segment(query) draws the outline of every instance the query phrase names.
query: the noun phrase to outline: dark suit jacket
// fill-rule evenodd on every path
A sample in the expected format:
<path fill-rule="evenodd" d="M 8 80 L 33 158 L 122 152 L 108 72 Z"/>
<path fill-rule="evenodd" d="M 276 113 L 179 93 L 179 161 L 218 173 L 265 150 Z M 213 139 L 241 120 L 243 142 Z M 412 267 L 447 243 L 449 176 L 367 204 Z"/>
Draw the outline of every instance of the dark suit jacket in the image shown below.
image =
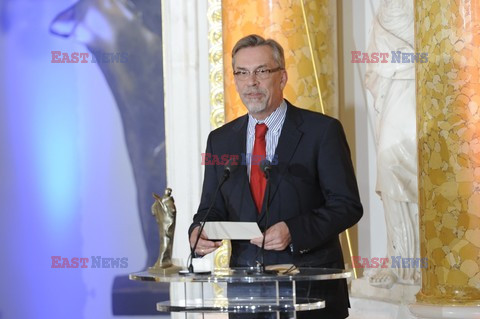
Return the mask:
<path fill-rule="evenodd" d="M 338 120 L 321 114 L 297 108 L 287 102 L 287 113 L 275 153 L 278 163 L 272 167 L 268 227 L 283 220 L 288 226 L 292 240 L 292 246 L 282 251 L 266 251 L 265 256 L 265 264 L 293 263 L 299 266 L 308 266 L 338 268 L 344 268 L 342 253 L 339 241 L 339 234 L 359 221 L 363 212 L 349 150 L 341 124 Z M 207 220 L 214 221 L 248 221 L 257 222 L 261 229 L 265 228 L 265 213 L 267 196 L 265 195 L 262 211 L 258 214 L 251 195 L 246 165 L 241 165 L 224 184 Z M 206 153 L 218 155 L 219 159 L 223 155 L 241 155 L 246 153 L 247 114 L 211 132 L 208 139 Z M 202 220 L 211 203 L 214 191 L 222 177 L 224 168 L 222 165 L 205 165 L 205 174 L 201 202 L 190 231 Z M 256 266 L 259 248 L 246 241 L 232 241 L 231 266 Z M 344 287 L 337 293 L 336 299 L 345 299 L 346 287 L 341 283 Z M 348 293 L 345 301 L 342 306 L 348 306 Z"/>

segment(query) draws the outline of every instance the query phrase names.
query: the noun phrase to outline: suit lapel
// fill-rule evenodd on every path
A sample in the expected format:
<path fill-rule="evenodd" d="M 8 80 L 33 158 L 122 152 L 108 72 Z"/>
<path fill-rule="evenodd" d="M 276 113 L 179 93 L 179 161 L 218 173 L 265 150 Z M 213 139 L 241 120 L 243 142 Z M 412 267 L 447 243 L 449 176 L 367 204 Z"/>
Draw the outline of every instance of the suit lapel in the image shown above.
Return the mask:
<path fill-rule="evenodd" d="M 235 206 L 244 208 L 241 214 L 244 215 L 245 220 L 255 221 L 257 217 L 256 209 L 250 189 L 250 185 L 247 170 L 247 165 L 241 161 L 245 160 L 246 152 L 246 140 L 248 120 L 248 115 L 245 115 L 243 120 L 238 122 L 238 124 L 233 127 L 234 134 L 240 137 L 238 138 L 231 138 L 231 154 L 239 155 L 239 169 L 231 175 L 231 185 L 236 185 L 231 189 L 236 189 L 237 196 L 231 196 L 242 202 Z M 238 196 L 238 194 L 243 194 L 243 196 Z"/>

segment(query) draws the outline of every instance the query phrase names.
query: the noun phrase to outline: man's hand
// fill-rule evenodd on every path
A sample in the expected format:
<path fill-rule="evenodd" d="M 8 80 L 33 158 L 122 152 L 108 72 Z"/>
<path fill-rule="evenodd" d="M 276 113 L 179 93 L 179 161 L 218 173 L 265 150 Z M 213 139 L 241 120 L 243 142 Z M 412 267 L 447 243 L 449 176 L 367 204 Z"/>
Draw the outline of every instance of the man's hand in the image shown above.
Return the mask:
<path fill-rule="evenodd" d="M 265 233 L 265 244 L 264 248 L 267 250 L 276 250 L 281 251 L 285 249 L 291 242 L 291 238 L 290 233 L 288 227 L 285 222 L 279 222 L 267 229 Z M 249 242 L 260 247 L 262 246 L 263 237 L 256 237 Z"/>
<path fill-rule="evenodd" d="M 196 248 L 195 253 L 202 256 L 212 252 L 221 246 L 222 241 L 210 241 L 204 231 L 203 230 L 199 240 Z M 197 238 L 200 227 L 201 226 L 197 226 L 192 232 L 190 236 L 190 246 L 193 247 Z"/>

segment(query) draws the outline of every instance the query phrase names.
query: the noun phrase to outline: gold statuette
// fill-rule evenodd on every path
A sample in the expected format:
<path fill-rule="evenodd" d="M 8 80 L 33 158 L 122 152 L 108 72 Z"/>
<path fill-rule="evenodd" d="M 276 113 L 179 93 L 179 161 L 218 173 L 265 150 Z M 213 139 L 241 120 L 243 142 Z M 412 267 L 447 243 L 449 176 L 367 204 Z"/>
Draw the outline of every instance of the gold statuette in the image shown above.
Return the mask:
<path fill-rule="evenodd" d="M 153 267 L 149 267 L 148 271 L 151 273 L 162 274 L 170 274 L 178 272 L 182 267 L 177 266 L 172 263 L 172 254 L 174 233 L 175 229 L 176 209 L 173 197 L 171 195 L 172 191 L 170 188 L 166 188 L 163 196 L 161 197 L 154 193 L 155 202 L 152 206 L 152 215 L 154 215 L 158 225 L 159 238 L 160 242 L 159 253 L 158 259 Z"/>

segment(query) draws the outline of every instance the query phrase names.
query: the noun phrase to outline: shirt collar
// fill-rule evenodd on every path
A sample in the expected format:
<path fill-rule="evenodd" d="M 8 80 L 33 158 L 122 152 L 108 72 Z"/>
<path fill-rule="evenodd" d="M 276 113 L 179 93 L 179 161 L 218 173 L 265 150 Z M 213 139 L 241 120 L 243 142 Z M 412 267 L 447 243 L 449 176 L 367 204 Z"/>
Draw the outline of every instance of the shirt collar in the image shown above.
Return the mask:
<path fill-rule="evenodd" d="M 255 135 L 255 128 L 256 124 L 260 124 L 264 123 L 267 125 L 269 132 L 277 133 L 281 129 L 284 119 L 286 115 L 287 105 L 285 101 L 286 100 L 282 100 L 281 105 L 264 120 L 260 121 L 254 118 L 252 115 L 248 114 L 249 119 L 248 122 L 248 126 L 247 131 L 249 135 Z"/>

